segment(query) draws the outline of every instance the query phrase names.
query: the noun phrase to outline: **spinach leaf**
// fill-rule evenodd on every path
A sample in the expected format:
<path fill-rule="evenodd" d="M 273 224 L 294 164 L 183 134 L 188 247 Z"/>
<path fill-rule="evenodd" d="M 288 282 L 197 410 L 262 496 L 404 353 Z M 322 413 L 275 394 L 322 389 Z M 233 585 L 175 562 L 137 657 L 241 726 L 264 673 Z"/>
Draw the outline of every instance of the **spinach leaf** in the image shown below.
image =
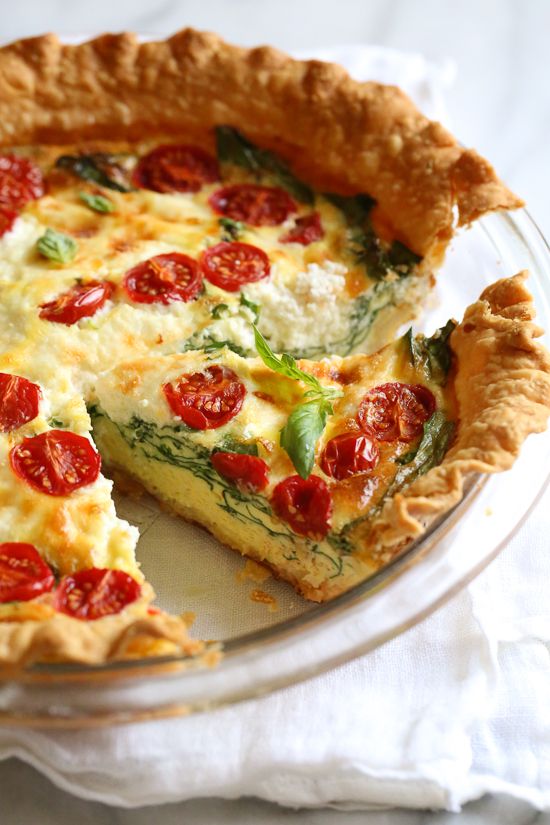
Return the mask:
<path fill-rule="evenodd" d="M 218 159 L 221 164 L 227 163 L 242 167 L 253 173 L 258 178 L 267 175 L 300 201 L 311 205 L 314 201 L 314 194 L 311 188 L 297 178 L 291 171 L 284 161 L 271 151 L 257 147 L 234 128 L 229 126 L 217 126 L 216 131 L 216 143 Z"/>
<path fill-rule="evenodd" d="M 101 195 L 96 195 L 85 192 L 80 192 L 79 195 L 80 199 L 92 210 L 101 213 L 112 213 L 115 209 L 113 202 Z"/>
<path fill-rule="evenodd" d="M 240 221 L 236 221 L 228 217 L 221 217 L 219 220 L 219 224 L 222 231 L 222 240 L 228 242 L 237 241 L 241 235 L 245 228 L 244 224 Z"/>
<path fill-rule="evenodd" d="M 224 317 L 229 308 L 228 304 L 220 303 L 214 307 L 211 311 L 211 315 L 213 318 L 218 320 Z"/>
<path fill-rule="evenodd" d="M 424 425 L 422 438 L 416 450 L 402 456 L 399 462 L 403 466 L 397 472 L 385 494 L 384 499 L 392 496 L 404 487 L 433 467 L 440 464 L 446 452 L 454 432 L 455 426 L 453 422 L 447 420 L 444 414 L 440 411 L 436 411 Z"/>
<path fill-rule="evenodd" d="M 246 442 L 235 439 L 232 435 L 226 435 L 220 443 L 215 447 L 212 452 L 227 452 L 244 454 L 258 457 L 258 448 L 256 442 Z"/>
<path fill-rule="evenodd" d="M 133 191 L 128 182 L 128 172 L 123 166 L 124 156 L 120 156 L 103 153 L 94 153 L 86 155 L 62 155 L 56 161 L 55 166 L 69 171 L 78 177 L 116 191 L 126 192 Z"/>
<path fill-rule="evenodd" d="M 57 263 L 63 264 L 68 263 L 73 260 L 78 250 L 78 246 L 76 242 L 72 237 L 47 227 L 45 234 L 38 239 L 36 246 L 39 253 L 43 256 Z"/>
<path fill-rule="evenodd" d="M 406 334 L 405 338 L 410 350 L 411 362 L 416 369 L 422 370 L 427 379 L 444 387 L 452 362 L 452 353 L 449 342 L 450 336 L 456 326 L 456 322 L 449 320 L 445 326 L 437 330 L 433 336 L 427 337 L 421 334 L 413 336 L 411 328 Z"/>
<path fill-rule="evenodd" d="M 240 306 L 243 306 L 249 309 L 253 313 L 254 319 L 254 323 L 257 324 L 259 317 L 261 308 L 260 305 L 246 298 L 243 292 L 240 295 Z"/>

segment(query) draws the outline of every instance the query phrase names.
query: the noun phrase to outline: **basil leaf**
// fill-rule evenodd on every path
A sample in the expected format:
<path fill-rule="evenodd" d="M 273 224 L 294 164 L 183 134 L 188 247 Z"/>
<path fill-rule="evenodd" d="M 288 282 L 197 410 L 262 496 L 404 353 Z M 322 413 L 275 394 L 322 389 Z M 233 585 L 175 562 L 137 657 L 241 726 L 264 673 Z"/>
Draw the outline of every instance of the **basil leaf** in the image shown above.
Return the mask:
<path fill-rule="evenodd" d="M 436 411 L 424 425 L 422 438 L 416 450 L 407 454 L 408 462 L 398 471 L 385 494 L 384 498 L 390 497 L 418 477 L 424 474 L 433 467 L 441 463 L 454 432 L 455 426 L 453 422 L 447 420 L 444 414 L 440 411 Z M 402 455 L 401 460 L 406 458 Z"/>
<path fill-rule="evenodd" d="M 220 164 L 227 163 L 242 167 L 254 173 L 258 177 L 265 173 L 300 201 L 312 205 L 314 201 L 314 194 L 311 188 L 297 178 L 291 171 L 284 161 L 271 151 L 257 147 L 237 130 L 229 126 L 217 126 L 216 131 L 216 140 L 217 154 Z"/>
<path fill-rule="evenodd" d="M 67 235 L 48 228 L 43 236 L 39 238 L 36 245 L 39 253 L 50 260 L 63 264 L 73 260 L 78 250 L 78 246 L 75 240 L 71 237 Z"/>
<path fill-rule="evenodd" d="M 234 241 L 238 240 L 245 228 L 243 223 L 227 217 L 221 217 L 219 220 L 219 224 L 222 230 L 222 240 L 228 242 Z"/>
<path fill-rule="evenodd" d="M 413 336 L 411 329 L 404 335 L 410 350 L 411 362 L 415 368 L 422 371 L 427 379 L 444 387 L 452 362 L 452 352 L 449 342 L 450 335 L 456 327 L 456 321 L 449 320 L 445 326 L 437 330 L 433 336 L 429 337 L 422 335 Z"/>
<path fill-rule="evenodd" d="M 114 203 L 107 198 L 101 195 L 96 195 L 85 192 L 80 192 L 79 195 L 80 199 L 92 210 L 101 213 L 112 213 L 115 209 Z"/>
<path fill-rule="evenodd" d="M 254 316 L 254 323 L 257 324 L 259 317 L 261 308 L 260 305 L 246 298 L 246 297 L 242 292 L 240 295 L 240 305 L 250 309 Z"/>
<path fill-rule="evenodd" d="M 315 450 L 318 440 L 325 428 L 327 417 L 332 408 L 323 398 L 307 402 L 296 407 L 292 412 L 280 433 L 280 445 L 288 454 L 297 472 L 302 478 L 307 479 L 311 473 L 315 459 Z"/>
<path fill-rule="evenodd" d="M 94 153 L 87 155 L 62 155 L 56 161 L 55 166 L 69 171 L 84 180 L 93 182 L 116 191 L 127 192 L 132 190 L 128 183 L 128 174 L 122 165 L 122 157 L 101 153 Z"/>
<path fill-rule="evenodd" d="M 255 442 L 248 443 L 246 442 L 240 441 L 229 435 L 226 435 L 222 441 L 213 449 L 212 453 L 219 452 L 227 452 L 243 454 L 254 456 L 258 456 L 258 448 Z"/>
<path fill-rule="evenodd" d="M 330 394 L 331 388 L 324 388 L 316 378 L 298 368 L 294 358 L 287 354 L 283 354 L 280 358 L 275 355 L 255 325 L 253 325 L 256 349 L 265 365 L 277 373 L 286 377 L 303 382 L 318 393 L 323 394 L 328 391 Z"/>

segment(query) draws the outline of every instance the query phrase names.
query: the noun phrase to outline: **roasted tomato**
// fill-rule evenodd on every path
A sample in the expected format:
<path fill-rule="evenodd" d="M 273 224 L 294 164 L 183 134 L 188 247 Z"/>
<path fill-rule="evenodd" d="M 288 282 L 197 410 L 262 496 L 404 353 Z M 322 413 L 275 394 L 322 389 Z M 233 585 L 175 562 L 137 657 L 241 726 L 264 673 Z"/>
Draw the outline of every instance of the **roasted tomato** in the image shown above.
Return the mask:
<path fill-rule="evenodd" d="M 40 492 L 55 496 L 64 496 L 95 481 L 99 475 L 101 463 L 100 457 L 88 439 L 69 431 L 54 429 L 35 436 L 26 438 L 12 449 L 9 456 L 12 470 L 32 487 Z"/>
<path fill-rule="evenodd" d="M 212 365 L 203 371 L 181 376 L 176 382 L 168 383 L 163 386 L 163 392 L 173 412 L 186 424 L 192 428 L 201 430 L 218 428 L 236 416 L 241 409 L 246 393 L 245 386 L 231 369 L 217 365 Z"/>
<path fill-rule="evenodd" d="M 284 235 L 279 239 L 283 243 L 296 243 L 306 246 L 323 238 L 325 233 L 321 221 L 320 213 L 315 212 L 296 219 L 292 228 Z"/>
<path fill-rule="evenodd" d="M 38 415 L 41 392 L 39 386 L 22 377 L 4 373 L 0 373 L 0 432 L 9 432 L 34 419 Z"/>
<path fill-rule="evenodd" d="M 0 543 L 0 603 L 15 601 L 28 601 L 52 589 L 55 579 L 50 567 L 46 564 L 32 544 L 15 542 Z"/>
<path fill-rule="evenodd" d="M 227 291 L 234 292 L 238 291 L 242 285 L 258 281 L 267 278 L 270 273 L 270 265 L 268 257 L 264 251 L 253 245 L 237 242 L 222 242 L 207 249 L 203 254 L 201 260 L 201 266 L 204 277 L 213 284 Z"/>
<path fill-rule="evenodd" d="M 282 520 L 286 521 L 297 534 L 321 539 L 328 532 L 332 508 L 332 501 L 329 489 L 324 480 L 318 476 L 312 474 L 306 480 L 298 475 L 294 475 L 283 480 L 275 487 L 271 501 L 275 512 Z"/>
<path fill-rule="evenodd" d="M 360 405 L 357 417 L 359 425 L 368 432 L 373 432 L 378 441 L 398 441 L 408 442 L 413 440 L 421 434 L 424 424 L 436 409 L 436 400 L 430 390 L 423 386 L 395 382 L 381 385 L 373 388 L 367 392 Z"/>
<path fill-rule="evenodd" d="M 86 283 L 76 284 L 68 290 L 61 294 L 51 301 L 41 305 L 40 318 L 47 321 L 69 325 L 73 325 L 81 319 L 92 316 L 101 309 L 114 292 L 114 285 L 108 281 L 90 281 Z"/>
<path fill-rule="evenodd" d="M 171 253 L 158 255 L 141 262 L 128 271 L 124 278 L 124 288 L 132 301 L 146 304 L 157 303 L 168 304 L 174 302 L 189 302 L 196 297 L 202 286 L 202 275 L 196 261 L 182 253 Z"/>
<path fill-rule="evenodd" d="M 326 445 L 320 461 L 321 468 L 327 475 L 338 480 L 344 479 L 362 472 L 372 471 L 378 463 L 380 456 L 379 448 L 373 435 L 370 436 L 364 433 L 347 432 L 332 438 Z"/>
<path fill-rule="evenodd" d="M 139 187 L 163 193 L 176 192 L 198 192 L 204 184 L 213 182 L 219 179 L 219 173 L 217 161 L 210 155 L 201 149 L 196 147 L 185 145 L 163 145 L 154 149 L 139 160 L 133 175 L 134 184 Z"/>
<path fill-rule="evenodd" d="M 44 194 L 44 183 L 42 173 L 39 167 L 29 159 L 10 155 L 2 155 L 0 159 L 0 205 L 2 209 L 12 210 L 16 212 L 23 208 L 27 203 L 40 197 Z"/>
<path fill-rule="evenodd" d="M 235 184 L 219 189 L 210 196 L 209 203 L 215 212 L 237 221 L 245 222 L 254 226 L 275 226 L 284 222 L 297 208 L 295 202 L 285 190 L 275 187 L 262 186 L 254 184 Z"/>
<path fill-rule="evenodd" d="M 220 475 L 234 483 L 239 487 L 247 490 L 258 491 L 265 489 L 268 483 L 268 465 L 259 457 L 243 454 L 219 451 L 211 456 L 211 463 Z"/>
<path fill-rule="evenodd" d="M 140 585 L 128 574 L 120 570 L 92 568 L 85 570 L 81 570 L 62 579 L 55 595 L 55 606 L 57 610 L 75 618 L 86 620 L 96 620 L 105 616 L 119 613 L 127 606 L 139 598 L 141 591 Z"/>

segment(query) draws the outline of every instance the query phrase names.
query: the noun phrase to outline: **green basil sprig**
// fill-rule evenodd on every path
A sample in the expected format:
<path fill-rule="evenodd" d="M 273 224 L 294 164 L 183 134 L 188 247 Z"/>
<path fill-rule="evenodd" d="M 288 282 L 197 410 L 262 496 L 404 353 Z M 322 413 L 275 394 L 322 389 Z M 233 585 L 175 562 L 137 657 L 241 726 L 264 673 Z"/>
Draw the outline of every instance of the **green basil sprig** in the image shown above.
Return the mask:
<path fill-rule="evenodd" d="M 309 388 L 304 394 L 304 400 L 294 408 L 280 434 L 280 445 L 288 454 L 298 474 L 306 480 L 310 476 L 314 464 L 316 444 L 325 427 L 328 416 L 333 414 L 332 400 L 340 397 L 344 394 L 340 389 L 332 387 L 324 387 L 316 377 L 300 369 L 293 357 L 287 354 L 275 355 L 255 325 L 254 328 L 256 348 L 265 365 L 280 375 L 302 382 Z"/>
<path fill-rule="evenodd" d="M 45 257 L 57 263 L 63 264 L 72 261 L 77 253 L 78 246 L 75 240 L 71 237 L 63 233 L 58 232 L 50 228 L 47 228 L 45 234 L 39 238 L 36 245 L 39 253 Z"/>
<path fill-rule="evenodd" d="M 101 213 L 112 213 L 115 209 L 113 202 L 107 198 L 101 195 L 87 193 L 83 191 L 78 194 L 84 204 L 94 211 Z"/>

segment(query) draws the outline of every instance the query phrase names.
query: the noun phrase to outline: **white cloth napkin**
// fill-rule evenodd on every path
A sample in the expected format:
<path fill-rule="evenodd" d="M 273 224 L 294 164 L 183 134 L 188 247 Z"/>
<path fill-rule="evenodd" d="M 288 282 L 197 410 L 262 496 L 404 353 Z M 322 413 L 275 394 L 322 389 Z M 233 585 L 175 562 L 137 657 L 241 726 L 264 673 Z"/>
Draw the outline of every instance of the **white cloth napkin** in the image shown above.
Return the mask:
<path fill-rule="evenodd" d="M 253 795 L 287 805 L 373 807 L 381 805 L 457 809 L 465 801 L 489 791 L 505 791 L 541 807 L 550 806 L 550 605 L 546 592 L 550 563 L 546 551 L 549 493 L 500 558 L 466 590 L 423 623 L 369 655 L 318 678 L 255 701 L 188 718 L 99 730 L 47 732 L 0 728 L 0 758 L 19 757 L 45 773 L 57 785 L 79 796 L 129 807 L 207 796 L 233 797 Z M 453 74 L 452 65 L 432 66 L 421 57 L 377 48 L 345 47 L 315 53 L 318 58 L 338 60 L 359 78 L 371 77 L 401 85 L 429 115 L 442 117 L 441 95 Z"/>

